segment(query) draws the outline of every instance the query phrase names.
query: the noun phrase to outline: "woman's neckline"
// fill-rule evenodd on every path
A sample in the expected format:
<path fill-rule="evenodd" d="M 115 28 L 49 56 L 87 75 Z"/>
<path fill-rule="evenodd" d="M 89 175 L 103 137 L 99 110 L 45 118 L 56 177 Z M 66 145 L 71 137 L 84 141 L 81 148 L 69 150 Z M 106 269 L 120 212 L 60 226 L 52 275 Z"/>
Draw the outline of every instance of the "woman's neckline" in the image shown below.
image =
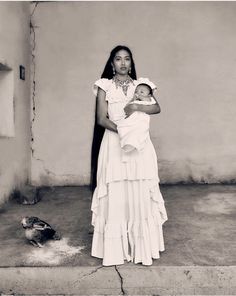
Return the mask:
<path fill-rule="evenodd" d="M 132 79 L 129 75 L 125 81 L 121 80 L 116 76 L 115 75 L 112 79 L 112 82 L 115 83 L 116 87 L 116 89 L 121 88 L 123 92 L 125 95 L 126 96 L 127 96 L 128 90 L 131 83 L 134 85 L 133 79 Z"/>

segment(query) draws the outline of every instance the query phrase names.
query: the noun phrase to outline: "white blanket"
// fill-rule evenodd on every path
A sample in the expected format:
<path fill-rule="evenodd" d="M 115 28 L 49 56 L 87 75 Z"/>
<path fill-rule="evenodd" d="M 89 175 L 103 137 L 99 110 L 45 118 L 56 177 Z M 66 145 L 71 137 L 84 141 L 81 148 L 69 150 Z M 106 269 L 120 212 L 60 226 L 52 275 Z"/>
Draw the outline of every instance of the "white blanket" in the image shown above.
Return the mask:
<path fill-rule="evenodd" d="M 149 137 L 149 130 L 150 116 L 143 112 L 137 111 L 133 113 L 127 118 L 123 119 L 118 122 L 117 127 L 118 133 L 120 137 L 120 142 L 122 150 L 126 153 L 123 156 L 123 160 L 126 161 L 128 156 L 127 154 L 135 150 L 141 151 L 144 147 L 146 142 Z M 156 103 L 153 97 L 150 102 L 138 101 L 133 101 L 132 103 L 147 105 L 151 105 Z"/>

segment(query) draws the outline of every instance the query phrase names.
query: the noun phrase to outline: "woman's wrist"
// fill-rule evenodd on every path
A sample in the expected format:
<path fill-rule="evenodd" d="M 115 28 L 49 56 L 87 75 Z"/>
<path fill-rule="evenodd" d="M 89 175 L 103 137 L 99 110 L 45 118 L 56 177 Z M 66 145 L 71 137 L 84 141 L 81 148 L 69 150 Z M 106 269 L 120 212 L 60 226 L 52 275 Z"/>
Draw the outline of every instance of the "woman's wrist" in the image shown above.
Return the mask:
<path fill-rule="evenodd" d="M 142 111 L 140 107 L 143 105 L 139 104 L 134 104 L 135 111 Z"/>
<path fill-rule="evenodd" d="M 117 127 L 117 125 L 112 121 L 108 118 L 106 118 L 100 123 L 104 128 L 117 133 L 118 132 Z"/>
<path fill-rule="evenodd" d="M 150 115 L 153 114 L 161 113 L 160 112 L 160 106 L 158 104 L 146 105 L 140 105 L 142 104 L 138 105 L 137 103 L 138 109 L 137 111 L 143 112 Z"/>

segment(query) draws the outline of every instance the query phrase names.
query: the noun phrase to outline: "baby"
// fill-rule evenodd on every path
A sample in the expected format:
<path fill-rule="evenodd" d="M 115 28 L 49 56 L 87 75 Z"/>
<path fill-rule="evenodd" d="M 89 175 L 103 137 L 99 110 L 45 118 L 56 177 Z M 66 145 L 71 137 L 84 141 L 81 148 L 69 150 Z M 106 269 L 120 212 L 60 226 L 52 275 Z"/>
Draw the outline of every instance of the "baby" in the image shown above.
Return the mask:
<path fill-rule="evenodd" d="M 135 91 L 133 99 L 128 103 L 130 103 L 134 101 L 151 102 L 152 102 L 153 98 L 152 97 L 152 90 L 151 86 L 146 83 L 139 83 L 136 88 Z"/>
<path fill-rule="evenodd" d="M 150 116 L 143 112 L 135 111 L 128 117 L 120 121 L 117 126 L 118 132 L 120 139 L 121 147 L 125 153 L 130 152 L 136 149 L 138 151 L 142 150 L 146 142 L 149 137 L 149 128 Z M 136 87 L 133 99 L 128 104 L 136 104 L 151 105 L 156 103 L 152 95 L 152 87 L 147 83 L 140 82 Z M 127 159 L 123 154 L 123 160 Z"/>

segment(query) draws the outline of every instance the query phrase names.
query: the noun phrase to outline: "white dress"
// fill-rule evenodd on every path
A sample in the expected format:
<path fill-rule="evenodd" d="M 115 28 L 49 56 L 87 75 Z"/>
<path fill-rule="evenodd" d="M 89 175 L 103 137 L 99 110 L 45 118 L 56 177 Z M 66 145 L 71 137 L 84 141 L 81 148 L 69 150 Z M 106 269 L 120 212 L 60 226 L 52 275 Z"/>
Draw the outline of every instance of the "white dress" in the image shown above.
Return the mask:
<path fill-rule="evenodd" d="M 149 137 L 144 149 L 140 151 L 135 150 L 130 153 L 128 161 L 122 161 L 122 150 L 118 134 L 107 129 L 106 128 L 102 141 L 99 153 L 97 175 L 97 186 L 94 191 L 91 208 L 92 212 L 92 223 L 94 230 L 91 255 L 103 259 L 103 265 L 106 266 L 123 264 L 125 260 L 146 265 L 152 265 L 152 259 L 156 259 L 160 257 L 159 252 L 164 250 L 164 242 L 163 237 L 162 224 L 167 220 L 167 216 L 162 195 L 159 188 L 159 183 L 157 159 L 154 147 Z M 130 85 L 126 97 L 120 87 L 116 88 L 115 83 L 111 80 L 103 78 L 95 82 L 94 93 L 96 95 L 98 86 L 106 92 L 106 99 L 108 102 L 108 111 L 109 119 L 116 123 L 125 118 L 124 107 L 132 98 L 138 81 L 136 80 Z"/>

